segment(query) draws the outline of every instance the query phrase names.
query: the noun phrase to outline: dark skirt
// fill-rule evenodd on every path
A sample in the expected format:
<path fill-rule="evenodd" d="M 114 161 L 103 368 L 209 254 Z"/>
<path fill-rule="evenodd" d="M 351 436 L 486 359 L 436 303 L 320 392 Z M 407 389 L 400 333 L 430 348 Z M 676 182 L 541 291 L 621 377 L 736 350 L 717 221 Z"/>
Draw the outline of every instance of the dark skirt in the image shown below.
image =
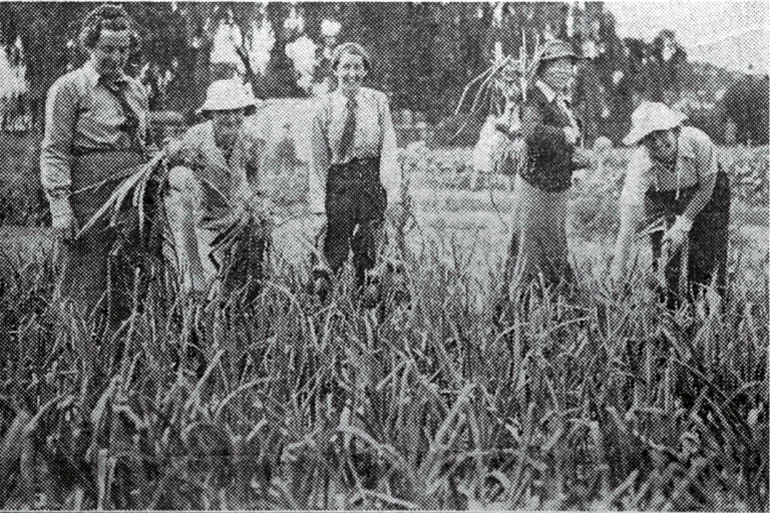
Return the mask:
<path fill-rule="evenodd" d="M 694 220 L 689 235 L 689 247 L 687 262 L 687 295 L 689 300 L 703 292 L 704 287 L 710 287 L 713 281 L 718 293 L 724 297 L 727 264 L 730 199 L 730 188 L 728 176 L 720 170 L 717 176 L 712 198 Z M 648 191 L 645 198 L 645 214 L 649 225 L 664 217 L 669 228 L 677 216 L 682 214 L 697 191 L 697 187 L 680 190 L 679 200 L 676 196 L 676 191 Z M 667 286 L 667 305 L 673 309 L 684 299 L 679 292 L 679 284 L 681 260 L 681 251 L 668 262 L 665 271 Z M 653 270 L 658 271 L 658 261 L 661 255 L 663 233 L 657 232 L 651 235 L 653 257 Z"/>
<path fill-rule="evenodd" d="M 111 324 L 116 324 L 130 315 L 130 296 L 133 289 L 133 279 L 119 280 L 117 274 L 122 277 L 124 269 L 116 261 L 116 245 L 119 241 L 119 231 L 109 225 L 109 219 L 103 219 L 74 241 L 59 244 L 58 252 L 61 266 L 61 276 L 58 293 L 61 301 L 73 303 L 73 313 L 87 318 L 93 315 L 110 318 Z M 105 151 L 78 156 L 74 160 L 71 171 L 73 192 L 70 199 L 78 226 L 82 228 L 109 198 L 119 184 L 146 159 L 139 152 L 119 151 L 109 152 Z"/>

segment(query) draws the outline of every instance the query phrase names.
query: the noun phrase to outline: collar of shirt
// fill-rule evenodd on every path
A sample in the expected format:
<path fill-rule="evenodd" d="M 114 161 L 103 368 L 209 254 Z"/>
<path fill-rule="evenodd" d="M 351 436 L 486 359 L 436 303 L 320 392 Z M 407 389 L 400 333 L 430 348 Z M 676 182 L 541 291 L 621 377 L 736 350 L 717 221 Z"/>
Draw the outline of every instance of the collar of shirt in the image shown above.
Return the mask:
<path fill-rule="evenodd" d="M 343 93 L 338 87 L 331 95 L 333 103 L 346 107 L 349 97 Z M 357 104 L 360 104 L 366 94 L 365 89 L 366 88 L 360 87 L 356 94 L 353 98 L 354 98 Z"/>
<path fill-rule="evenodd" d="M 82 67 L 83 73 L 87 79 L 89 84 L 95 87 L 99 82 L 102 77 L 95 68 L 93 61 L 89 60 Z M 117 82 L 128 82 L 129 78 L 122 70 L 119 76 L 113 81 Z"/>

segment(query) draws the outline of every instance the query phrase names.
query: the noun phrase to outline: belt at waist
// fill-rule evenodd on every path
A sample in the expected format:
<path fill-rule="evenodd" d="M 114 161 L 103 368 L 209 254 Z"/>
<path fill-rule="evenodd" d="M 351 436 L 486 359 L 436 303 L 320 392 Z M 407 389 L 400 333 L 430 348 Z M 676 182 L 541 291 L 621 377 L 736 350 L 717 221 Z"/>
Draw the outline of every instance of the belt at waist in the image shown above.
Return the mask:
<path fill-rule="evenodd" d="M 379 180 L 380 157 L 370 157 L 368 158 L 356 158 L 348 162 L 341 164 L 333 164 L 329 167 L 327 179 L 333 178 L 346 179 Z"/>
<path fill-rule="evenodd" d="M 95 187 L 104 182 L 121 179 L 131 174 L 142 164 L 147 160 L 144 153 L 133 150 L 101 150 L 84 154 L 76 155 L 73 161 L 71 171 L 72 188 L 73 194 Z"/>

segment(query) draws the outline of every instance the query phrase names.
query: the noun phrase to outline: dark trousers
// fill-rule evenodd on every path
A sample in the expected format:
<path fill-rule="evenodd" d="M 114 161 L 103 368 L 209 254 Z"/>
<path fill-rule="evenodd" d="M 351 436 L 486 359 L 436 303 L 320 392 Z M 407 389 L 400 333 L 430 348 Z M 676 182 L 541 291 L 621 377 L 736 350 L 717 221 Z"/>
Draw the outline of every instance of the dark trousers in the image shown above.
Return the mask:
<path fill-rule="evenodd" d="M 94 318 L 99 329 L 108 326 L 115 328 L 130 315 L 133 292 L 133 273 L 131 267 L 126 265 L 125 255 L 118 249 L 133 246 L 126 240 L 127 235 L 115 228 L 109 226 L 109 216 L 95 225 L 74 241 L 59 243 L 59 259 L 61 270 L 58 294 L 61 301 L 71 302 L 74 313 L 84 318 Z M 142 154 L 131 152 L 102 152 L 76 158 L 72 167 L 72 194 L 70 199 L 78 225 L 82 228 L 108 199 L 127 174 L 143 161 Z"/>
<path fill-rule="evenodd" d="M 689 234 L 689 245 L 687 273 L 689 294 L 698 294 L 706 287 L 711 286 L 714 277 L 717 293 L 724 296 L 726 279 L 728 246 L 728 235 L 730 200 L 730 189 L 728 176 L 721 169 L 718 174 L 711 200 L 695 218 Z M 680 198 L 676 200 L 676 191 L 648 192 L 645 198 L 645 211 L 648 222 L 651 223 L 664 216 L 669 227 L 674 221 L 675 216 L 682 214 L 696 191 L 696 187 L 680 191 Z M 678 288 L 681 260 L 681 251 L 668 262 L 665 271 L 667 285 L 666 300 L 669 308 L 676 308 L 684 298 L 678 296 Z M 656 232 L 651 237 L 653 256 L 653 269 L 657 270 L 662 250 L 662 232 Z"/>
<path fill-rule="evenodd" d="M 337 274 L 347 260 L 351 247 L 353 251 L 353 263 L 356 274 L 356 283 L 359 288 L 364 285 L 366 271 L 375 265 L 379 245 L 378 241 L 382 235 L 387 199 L 386 192 L 379 179 L 379 158 L 356 159 L 346 164 L 330 166 L 327 176 L 325 205 L 327 218 L 327 230 L 323 248 L 323 252 L 331 271 Z"/>

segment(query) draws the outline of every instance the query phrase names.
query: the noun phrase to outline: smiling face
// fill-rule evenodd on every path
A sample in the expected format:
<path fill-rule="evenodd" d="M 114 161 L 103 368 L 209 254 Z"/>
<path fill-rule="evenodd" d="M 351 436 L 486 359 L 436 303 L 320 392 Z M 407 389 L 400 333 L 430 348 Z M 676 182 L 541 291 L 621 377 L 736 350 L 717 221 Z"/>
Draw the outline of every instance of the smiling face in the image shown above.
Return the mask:
<path fill-rule="evenodd" d="M 129 29 L 115 31 L 107 29 L 103 29 L 94 47 L 89 50 L 90 56 L 96 70 L 101 76 L 116 76 L 122 73 L 130 54 L 132 45 L 132 40 L 131 33 Z"/>
<path fill-rule="evenodd" d="M 334 73 L 338 80 L 340 90 L 346 95 L 351 96 L 355 94 L 360 88 L 364 79 L 367 75 L 367 71 L 363 56 L 346 50 L 341 56 L 338 63 L 334 70 Z"/>
<path fill-rule="evenodd" d="M 572 59 L 565 57 L 546 62 L 542 70 L 541 76 L 542 80 L 548 84 L 553 89 L 558 92 L 565 90 L 573 76 L 574 70 Z"/>
<path fill-rule="evenodd" d="M 641 142 L 647 149 L 651 158 L 659 161 L 668 162 L 672 162 L 676 159 L 678 148 L 677 129 L 671 129 L 669 130 L 661 130 L 652 132 L 644 138 Z"/>
<path fill-rule="evenodd" d="M 215 142 L 219 148 L 223 148 L 232 147 L 243 124 L 245 116 L 245 109 L 234 109 L 236 110 L 212 111 L 207 114 L 212 121 L 213 125 Z"/>

